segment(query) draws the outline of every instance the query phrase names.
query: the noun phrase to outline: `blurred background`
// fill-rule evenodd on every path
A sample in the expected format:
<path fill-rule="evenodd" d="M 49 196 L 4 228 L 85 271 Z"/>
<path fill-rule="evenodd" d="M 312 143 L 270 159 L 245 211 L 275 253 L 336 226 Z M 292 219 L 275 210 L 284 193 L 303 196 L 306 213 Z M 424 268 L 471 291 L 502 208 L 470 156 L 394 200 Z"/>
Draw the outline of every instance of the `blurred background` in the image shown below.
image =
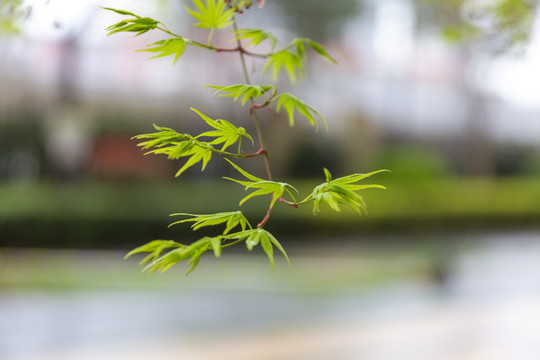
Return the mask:
<path fill-rule="evenodd" d="M 243 83 L 238 54 L 212 54 L 190 47 L 173 67 L 169 57 L 147 61 L 151 54 L 135 51 L 163 38 L 160 33 L 106 35 L 105 28 L 123 19 L 99 6 L 108 6 L 159 19 L 175 32 L 205 43 L 207 32 L 192 27 L 193 20 L 184 9 L 188 0 L 32 0 L 0 0 L 0 359 L 6 359 L 381 359 L 540 359 L 540 71 L 540 32 L 536 0 L 451 1 L 435 0 L 268 0 L 262 9 L 253 8 L 238 17 L 239 27 L 260 27 L 277 35 L 282 47 L 295 37 L 308 37 L 321 43 L 339 63 L 338 67 L 308 52 L 307 74 L 302 81 L 291 85 L 285 77 L 278 80 L 279 92 L 290 91 L 324 114 L 330 130 L 316 132 L 300 117 L 292 129 L 283 115 L 260 111 L 274 176 L 294 185 L 303 197 L 324 180 L 322 166 L 337 176 L 386 168 L 371 181 L 387 186 L 388 190 L 365 190 L 369 216 L 325 209 L 314 218 L 310 208 L 276 207 L 268 226 L 290 254 L 292 270 L 280 259 L 272 272 L 262 250 L 228 249 L 219 260 L 207 255 L 192 275 L 183 277 L 187 268 L 181 263 L 164 274 L 141 274 L 136 260 L 122 261 L 125 252 L 153 239 L 172 239 L 187 244 L 204 235 L 191 233 L 189 226 L 168 227 L 171 212 L 205 213 L 235 210 L 244 189 L 219 179 L 232 173 L 227 165 L 215 158 L 203 174 L 197 166 L 174 178 L 182 163 L 142 154 L 132 136 L 153 131 L 152 123 L 192 134 L 207 130 L 191 106 L 214 118 L 224 118 L 255 133 L 248 111 L 202 86 Z M 254 201 L 241 206 L 247 217 L 257 223 L 265 215 L 267 203 Z M 249 60 L 254 84 L 267 84 L 271 79 L 260 74 L 263 62 Z M 265 173 L 259 158 L 247 160 L 244 167 L 261 177 Z M 215 43 L 229 47 L 228 32 L 214 36 Z"/>

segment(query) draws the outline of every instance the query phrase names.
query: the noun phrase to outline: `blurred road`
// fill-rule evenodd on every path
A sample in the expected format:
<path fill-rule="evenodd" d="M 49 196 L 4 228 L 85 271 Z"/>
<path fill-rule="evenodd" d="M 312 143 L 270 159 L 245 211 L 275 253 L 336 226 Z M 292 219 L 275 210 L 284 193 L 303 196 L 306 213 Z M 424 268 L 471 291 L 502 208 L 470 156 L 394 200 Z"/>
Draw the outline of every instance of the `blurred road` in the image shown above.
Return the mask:
<path fill-rule="evenodd" d="M 74 292 L 23 290 L 0 293 L 0 358 L 8 360 L 137 359 L 239 360 L 268 359 L 316 360 L 320 359 L 417 360 L 540 360 L 540 242 L 537 234 L 512 234 L 475 239 L 474 248 L 458 252 L 449 263 L 447 280 L 441 285 L 420 281 L 408 281 L 362 291 L 321 294 L 289 291 L 229 290 L 222 289 L 82 291 Z"/>

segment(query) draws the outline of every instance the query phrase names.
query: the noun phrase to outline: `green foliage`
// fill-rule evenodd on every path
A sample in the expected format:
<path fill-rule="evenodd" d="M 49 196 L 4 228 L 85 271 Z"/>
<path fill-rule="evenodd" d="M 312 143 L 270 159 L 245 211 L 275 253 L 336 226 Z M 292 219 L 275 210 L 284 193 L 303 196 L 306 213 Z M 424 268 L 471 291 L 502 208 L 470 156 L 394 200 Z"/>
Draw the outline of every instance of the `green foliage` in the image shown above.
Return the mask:
<path fill-rule="evenodd" d="M 290 80 L 293 84 L 297 79 L 302 78 L 305 71 L 306 49 L 306 44 L 308 45 L 321 56 L 332 63 L 337 64 L 337 63 L 325 50 L 321 44 L 306 38 L 296 38 L 287 47 L 274 53 L 270 54 L 267 62 L 263 68 L 263 73 L 267 72 L 272 67 L 272 78 L 276 81 L 281 68 L 285 69 Z"/>
<path fill-rule="evenodd" d="M 374 165 L 378 168 L 383 168 L 392 169 L 392 178 L 397 179 L 430 182 L 437 178 L 447 178 L 452 176 L 452 169 L 447 158 L 425 147 L 401 146 L 393 146 L 385 148 L 374 160 Z"/>
<path fill-rule="evenodd" d="M 217 130 L 205 132 L 196 137 L 215 137 L 215 139 L 207 144 L 213 145 L 214 144 L 224 144 L 221 151 L 225 151 L 224 150 L 238 141 L 239 143 L 239 151 L 240 153 L 241 139 L 243 137 L 245 137 L 253 142 L 252 138 L 246 131 L 243 127 L 236 127 L 228 121 L 221 119 L 214 120 L 203 114 L 197 110 L 193 108 L 190 109 L 194 111 L 206 121 L 208 125 L 212 127 Z"/>
<path fill-rule="evenodd" d="M 233 234 L 231 236 L 240 240 L 245 240 L 246 246 L 250 251 L 259 244 L 261 244 L 261 246 L 270 260 L 271 267 L 274 268 L 273 246 L 277 247 L 279 251 L 283 254 L 290 267 L 291 265 L 290 261 L 284 249 L 276 238 L 269 232 L 261 228 L 257 228 Z"/>
<path fill-rule="evenodd" d="M 177 243 L 176 248 L 160 256 L 156 256 L 153 251 L 148 257 L 152 256 L 152 260 L 144 267 L 143 271 L 153 272 L 157 270 L 164 272 L 171 268 L 174 265 L 185 260 L 188 260 L 188 265 L 192 264 L 186 275 L 193 271 L 197 266 L 202 255 L 209 249 L 220 248 L 216 251 L 217 255 L 221 253 L 221 242 L 213 240 L 211 237 L 204 237 L 194 242 L 188 246 Z"/>
<path fill-rule="evenodd" d="M 287 113 L 290 125 L 294 126 L 295 112 L 306 117 L 311 125 L 318 130 L 318 119 L 327 128 L 326 121 L 318 111 L 295 96 L 288 92 L 277 95 L 276 85 L 251 85 L 244 58 L 248 56 L 266 60 L 262 73 L 272 70 L 272 76 L 275 81 L 281 70 L 285 70 L 291 82 L 300 79 L 305 72 L 306 48 L 309 48 L 331 63 L 337 63 L 326 51 L 322 45 L 307 38 L 297 38 L 281 50 L 274 50 L 278 42 L 275 36 L 261 29 L 238 29 L 235 22 L 234 12 L 241 13 L 251 6 L 251 1 L 217 0 L 192 0 L 197 10 L 185 8 L 198 22 L 195 27 L 210 29 L 207 45 L 186 38 L 170 31 L 162 24 L 154 19 L 141 17 L 128 11 L 104 8 L 129 18 L 107 28 L 109 35 L 120 32 L 134 32 L 138 35 L 153 30 L 160 30 L 170 37 L 155 42 L 142 51 L 158 53 L 150 59 L 172 55 L 174 65 L 189 45 L 217 52 L 239 52 L 242 58 L 242 64 L 245 76 L 245 83 L 225 86 L 212 86 L 220 96 L 231 97 L 235 102 L 241 98 L 241 106 L 250 103 L 250 114 L 254 117 L 258 138 L 261 148 L 253 154 L 247 154 L 242 151 L 242 137 L 254 141 L 244 128 L 238 127 L 223 119 L 213 119 L 199 111 L 192 108 L 212 129 L 196 136 L 153 125 L 158 132 L 134 136 L 138 140 L 144 140 L 138 144 L 148 154 L 163 154 L 173 160 L 187 158 L 176 177 L 195 164 L 201 163 L 204 170 L 214 154 L 221 156 L 248 180 L 227 179 L 244 186 L 246 191 L 252 189 L 250 193 L 240 200 L 239 205 L 252 198 L 260 196 L 270 197 L 270 204 L 266 214 L 256 228 L 252 227 L 240 211 L 221 212 L 203 215 L 186 213 L 176 213 L 171 215 L 188 217 L 174 222 L 169 226 L 190 223 L 193 231 L 209 226 L 226 225 L 220 235 L 211 237 L 207 236 L 187 245 L 168 240 L 155 240 L 132 251 L 126 257 L 140 253 L 149 253 L 143 261 L 145 271 L 165 271 L 179 262 L 186 261 L 190 266 L 188 273 L 195 269 L 204 253 L 213 249 L 215 257 L 221 257 L 222 249 L 244 241 L 249 250 L 260 244 L 269 259 L 272 269 L 274 265 L 273 247 L 277 247 L 290 265 L 287 254 L 276 238 L 264 228 L 277 201 L 296 207 L 313 200 L 316 213 L 322 199 L 339 212 L 339 204 L 348 205 L 359 213 L 366 206 L 357 191 L 373 187 L 385 188 L 379 185 L 356 185 L 355 183 L 376 173 L 356 174 L 334 180 L 330 180 L 330 173 L 326 170 L 327 182 L 319 186 L 304 201 L 297 203 L 291 190 L 298 191 L 288 183 L 273 181 L 268 160 L 268 151 L 262 147 L 262 133 L 256 111 L 275 102 L 277 113 L 283 108 Z M 267 180 L 253 175 L 231 161 L 230 157 L 241 159 L 263 155 L 267 172 Z M 234 24 L 232 40 L 237 42 L 237 47 L 230 49 L 216 48 L 210 44 L 214 30 L 226 28 Z M 266 40 L 270 43 L 271 52 L 266 54 L 251 53 L 243 47 L 241 40 L 248 40 L 247 47 L 256 47 Z M 236 153 L 227 151 L 234 144 L 238 144 Z M 242 231 L 230 233 L 239 226 Z M 220 145 L 222 149 L 216 149 L 213 145 Z M 262 103 L 254 103 L 262 98 Z"/>
<path fill-rule="evenodd" d="M 124 258 L 125 260 L 133 255 L 141 253 L 149 253 L 144 259 L 140 261 L 140 264 L 144 265 L 160 257 L 160 256 L 165 250 L 169 250 L 173 248 L 177 248 L 185 246 L 181 244 L 171 240 L 154 240 L 144 245 L 134 249 L 129 252 Z"/>
<path fill-rule="evenodd" d="M 187 140 L 176 142 L 169 142 L 170 146 L 164 146 L 158 145 L 156 149 L 149 151 L 144 154 L 162 154 L 167 155 L 168 159 L 175 160 L 179 159 L 182 157 L 189 157 L 189 158 L 176 174 L 177 177 L 190 167 L 202 161 L 202 170 L 204 170 L 207 164 L 211 159 L 214 148 L 208 143 L 198 141 L 189 134 L 183 134 L 183 138 Z M 137 139 L 143 138 L 155 135 L 156 134 L 144 134 L 134 137 Z M 147 142 L 139 143 L 139 146 L 143 146 L 143 148 L 147 146 Z"/>
<path fill-rule="evenodd" d="M 131 139 L 153 139 L 151 140 L 145 141 L 138 144 L 144 151 L 153 147 L 159 148 L 168 145 L 176 143 L 177 141 L 186 139 L 187 135 L 179 133 L 169 128 L 161 127 L 154 124 L 154 128 L 159 131 L 155 133 L 143 134 L 135 136 Z"/>
<path fill-rule="evenodd" d="M 271 47 L 272 52 L 278 43 L 277 38 L 272 34 L 268 32 L 261 29 L 253 28 L 247 28 L 243 29 L 235 30 L 235 35 L 232 40 L 244 39 L 248 39 L 252 40 L 246 46 L 257 46 L 265 40 L 269 40 Z"/>
<path fill-rule="evenodd" d="M 337 64 L 337 61 L 328 54 L 322 45 L 310 39 L 299 39 L 296 41 L 306 43 L 316 52 L 325 59 L 331 63 L 336 64 Z"/>
<path fill-rule="evenodd" d="M 287 49 L 283 49 L 270 55 L 268 60 L 263 69 L 263 73 L 268 71 L 272 67 L 272 77 L 275 82 L 282 67 L 286 70 L 288 76 L 291 82 L 296 82 L 297 78 L 302 77 L 304 72 L 304 54 L 298 52 L 292 52 Z M 298 46 L 296 49 L 298 50 Z"/>
<path fill-rule="evenodd" d="M 312 198 L 314 202 L 313 207 L 313 214 L 320 212 L 320 205 L 321 201 L 325 202 L 335 211 L 340 211 L 340 205 L 345 205 L 361 215 L 362 210 L 367 213 L 366 205 L 362 197 L 355 192 L 371 188 L 387 189 L 384 186 L 372 184 L 364 185 L 357 185 L 356 183 L 366 178 L 381 172 L 389 170 L 380 170 L 364 174 L 355 174 L 343 177 L 333 180 L 330 172 L 325 168 L 323 168 L 326 178 L 326 182 L 316 187 L 308 198 Z"/>
<path fill-rule="evenodd" d="M 525 43 L 529 39 L 539 3 L 535 0 L 497 0 L 482 2 L 477 2 L 473 5 L 469 4 L 464 0 L 420 0 L 420 3 L 435 5 L 431 7 L 431 11 L 442 18 L 443 28 L 442 32 L 444 37 L 453 42 L 473 42 L 489 41 L 490 47 L 498 51 L 510 49 L 515 46 Z"/>
<path fill-rule="evenodd" d="M 250 174 L 231 161 L 226 159 L 234 168 L 251 181 L 245 181 L 224 177 L 225 179 L 233 181 L 244 186 L 246 191 L 249 189 L 257 189 L 257 190 L 249 194 L 240 201 L 239 205 L 242 205 L 246 201 L 254 197 L 264 195 L 272 194 L 272 199 L 270 207 L 273 207 L 276 201 L 286 192 L 287 192 L 295 202 L 294 197 L 288 188 L 298 191 L 294 187 L 286 183 L 267 180 L 262 179 Z"/>
<path fill-rule="evenodd" d="M 221 92 L 225 93 L 218 96 L 223 97 L 233 97 L 234 102 L 243 96 L 241 103 L 243 107 L 248 100 L 259 98 L 272 89 L 274 95 L 276 91 L 275 86 L 271 85 L 261 86 L 245 84 L 235 84 L 237 85 L 221 86 L 207 86 L 218 90 L 214 94 L 214 95 Z"/>
<path fill-rule="evenodd" d="M 21 21 L 28 17 L 33 7 L 24 4 L 22 0 L 0 0 L 0 34 L 14 34 L 19 32 L 19 28 Z"/>
<path fill-rule="evenodd" d="M 148 45 L 149 49 L 142 49 L 136 51 L 155 52 L 161 53 L 149 59 L 153 59 L 167 56 L 174 55 L 173 66 L 179 58 L 183 53 L 185 49 L 186 44 L 189 40 L 182 38 L 170 38 L 165 40 L 161 40 Z"/>
<path fill-rule="evenodd" d="M 207 28 L 220 29 L 225 28 L 233 24 L 232 18 L 234 14 L 234 9 L 226 9 L 226 5 L 224 1 L 218 0 L 206 0 L 206 7 L 201 0 L 193 0 L 193 2 L 199 11 L 199 13 L 187 7 L 184 8 L 196 19 L 200 22 L 194 25 L 201 28 Z"/>
<path fill-rule="evenodd" d="M 155 133 L 137 135 L 133 139 L 151 139 L 137 144 L 144 150 L 155 148 L 144 154 L 162 154 L 167 155 L 168 159 L 175 160 L 185 157 L 190 157 L 179 170 L 175 176 L 180 176 L 183 172 L 192 166 L 202 161 L 202 171 L 211 159 L 213 153 L 217 153 L 241 157 L 240 151 L 241 145 L 241 138 L 245 137 L 253 142 L 252 137 L 241 127 L 236 127 L 229 122 L 221 119 L 214 120 L 203 114 L 194 108 L 191 109 L 204 119 L 207 123 L 216 130 L 205 132 L 195 137 L 189 134 L 181 134 L 171 129 L 153 125 L 159 131 Z M 228 153 L 224 151 L 236 142 L 239 143 L 238 154 Z M 213 140 L 209 142 L 197 140 L 201 137 L 213 137 Z M 216 144 L 223 144 L 221 150 L 218 150 L 213 147 Z"/>
<path fill-rule="evenodd" d="M 455 25 L 449 25 L 442 29 L 442 33 L 443 37 L 449 42 L 454 43 L 459 43 L 477 36 L 479 35 L 479 29 L 473 25 L 469 24 Z"/>
<path fill-rule="evenodd" d="M 235 211 L 233 212 L 227 212 L 203 215 L 190 214 L 186 213 L 179 213 L 171 214 L 171 216 L 191 216 L 191 218 L 177 221 L 170 224 L 169 226 L 171 226 L 188 222 L 194 222 L 192 228 L 194 231 L 207 226 L 213 226 L 226 223 L 226 227 L 222 234 L 225 235 L 237 226 L 241 227 L 242 231 L 245 231 L 246 227 L 252 228 L 248 221 L 244 216 L 241 211 Z"/>
<path fill-rule="evenodd" d="M 140 35 L 149 31 L 156 29 L 159 23 L 158 21 L 148 17 L 141 17 L 133 13 L 128 11 L 109 8 L 104 7 L 104 9 L 112 11 L 122 15 L 135 17 L 134 18 L 121 21 L 117 23 L 106 28 L 108 35 L 110 35 L 121 32 L 136 32 L 136 36 Z"/>
<path fill-rule="evenodd" d="M 301 114 L 308 119 L 311 125 L 318 129 L 318 125 L 316 120 L 313 114 L 317 115 L 322 122 L 325 128 L 327 129 L 327 124 L 325 120 L 321 114 L 315 109 L 299 99 L 293 95 L 287 92 L 273 98 L 271 102 L 277 101 L 276 111 L 279 112 L 282 106 L 285 109 L 288 115 L 290 126 L 294 126 L 294 114 L 295 110 Z"/>

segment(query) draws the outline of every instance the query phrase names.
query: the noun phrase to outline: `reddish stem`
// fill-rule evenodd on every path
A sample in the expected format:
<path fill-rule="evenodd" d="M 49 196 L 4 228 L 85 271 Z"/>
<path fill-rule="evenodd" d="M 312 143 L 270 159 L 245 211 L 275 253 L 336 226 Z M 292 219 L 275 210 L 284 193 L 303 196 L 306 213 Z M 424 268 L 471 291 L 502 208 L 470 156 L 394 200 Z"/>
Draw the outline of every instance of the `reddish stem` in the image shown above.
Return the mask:
<path fill-rule="evenodd" d="M 251 154 L 248 154 L 242 151 L 241 154 L 245 156 L 247 158 L 255 157 L 256 156 L 263 155 L 267 156 L 267 151 L 263 149 L 261 149 L 256 152 Z"/>
<path fill-rule="evenodd" d="M 257 54 L 249 51 L 245 49 L 241 46 L 238 46 L 234 48 L 218 48 L 214 50 L 217 52 L 239 52 L 247 55 L 253 57 L 264 58 L 264 59 L 268 57 L 268 54 Z"/>
<path fill-rule="evenodd" d="M 281 197 L 277 199 L 279 200 L 279 201 L 286 204 L 286 205 L 296 208 L 298 208 L 298 204 L 292 203 L 286 200 L 282 197 Z"/>
<path fill-rule="evenodd" d="M 260 228 L 264 226 L 270 217 L 273 207 L 272 205 L 268 210 L 267 213 L 260 223 L 257 226 L 257 228 Z"/>

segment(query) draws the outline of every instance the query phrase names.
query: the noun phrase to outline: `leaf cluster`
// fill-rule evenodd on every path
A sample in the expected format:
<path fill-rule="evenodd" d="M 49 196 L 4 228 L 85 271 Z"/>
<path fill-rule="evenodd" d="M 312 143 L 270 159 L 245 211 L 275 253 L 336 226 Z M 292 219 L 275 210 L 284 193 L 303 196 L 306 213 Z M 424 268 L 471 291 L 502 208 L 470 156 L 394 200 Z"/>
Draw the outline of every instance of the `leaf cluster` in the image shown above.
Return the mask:
<path fill-rule="evenodd" d="M 273 247 L 274 245 L 282 253 L 290 267 L 291 265 L 289 258 L 284 249 L 277 239 L 269 232 L 261 228 L 254 229 L 248 230 L 234 234 L 233 233 L 234 237 L 240 240 L 245 240 L 246 246 L 251 251 L 256 245 L 260 244 L 269 259 L 272 270 L 274 268 L 274 264 Z"/>
<path fill-rule="evenodd" d="M 154 125 L 158 132 L 138 135 L 133 139 L 150 139 L 137 144 L 144 150 L 155 148 L 144 154 L 164 154 L 170 159 L 175 160 L 185 157 L 190 157 L 179 170 L 176 174 L 177 177 L 190 167 L 202 161 L 202 171 L 211 159 L 213 153 L 217 153 L 230 156 L 243 157 L 240 152 L 241 144 L 241 138 L 245 137 L 253 142 L 252 137 L 248 134 L 244 128 L 235 126 L 225 120 L 220 119 L 214 120 L 203 114 L 194 108 L 191 109 L 204 119 L 206 123 L 216 130 L 205 132 L 195 137 L 189 134 L 182 134 L 168 128 L 161 127 Z M 239 142 L 238 153 L 231 153 L 224 151 L 230 146 L 237 142 Z M 210 141 L 205 141 L 197 140 L 202 137 L 210 137 L 214 139 Z M 216 149 L 212 146 L 218 144 L 223 144 L 221 150 Z"/>
<path fill-rule="evenodd" d="M 185 49 L 186 45 L 192 42 L 188 39 L 180 37 L 181 38 L 171 38 L 163 40 L 157 41 L 147 46 L 147 49 L 141 49 L 136 51 L 152 52 L 161 53 L 148 59 L 153 59 L 167 56 L 174 55 L 173 66 L 179 58 L 183 53 Z"/>
<path fill-rule="evenodd" d="M 181 220 L 171 223 L 169 227 L 171 226 L 188 222 L 193 222 L 192 229 L 195 231 L 202 227 L 218 225 L 225 223 L 226 227 L 222 234 L 225 235 L 238 225 L 244 231 L 247 227 L 252 228 L 248 221 L 244 216 L 241 211 L 235 211 L 233 212 L 225 212 L 206 215 L 201 215 L 185 213 L 179 213 L 171 214 L 171 216 L 190 216 L 191 218 Z"/>
<path fill-rule="evenodd" d="M 310 196 L 303 201 L 314 200 L 313 209 L 313 213 L 316 214 L 320 211 L 320 205 L 321 201 L 325 202 L 335 211 L 340 211 L 340 205 L 345 205 L 361 215 L 363 211 L 367 213 L 366 205 L 362 197 L 356 191 L 372 188 L 387 189 L 383 186 L 374 184 L 360 185 L 355 183 L 378 173 L 387 171 L 389 170 L 380 170 L 364 174 L 354 174 L 332 180 L 332 174 L 325 168 L 323 168 L 326 178 L 326 182 L 316 187 Z"/>
<path fill-rule="evenodd" d="M 336 64 L 337 63 L 326 51 L 322 45 L 310 39 L 304 38 L 298 38 L 293 40 L 290 44 L 283 49 L 269 55 L 266 63 L 263 68 L 263 73 L 265 73 L 272 68 L 272 79 L 277 80 L 279 72 L 283 69 L 286 71 L 290 81 L 294 83 L 297 79 L 302 78 L 305 71 L 306 51 L 306 45 L 307 45 L 321 56 L 332 63 Z"/>
<path fill-rule="evenodd" d="M 245 28 L 243 29 L 239 29 L 235 31 L 235 34 L 232 40 L 245 39 L 249 39 L 250 41 L 246 46 L 257 46 L 267 39 L 270 43 L 272 52 L 276 46 L 278 41 L 276 37 L 272 34 L 268 32 L 261 29 L 255 28 Z"/>
<path fill-rule="evenodd" d="M 271 85 L 265 85 L 261 86 L 246 84 L 234 84 L 236 85 L 222 86 L 214 86 L 208 85 L 207 87 L 213 88 L 217 90 L 214 94 L 223 93 L 218 96 L 223 97 L 232 97 L 235 102 L 241 97 L 242 97 L 241 105 L 244 106 L 247 101 L 261 97 L 269 91 L 273 89 L 273 93 L 271 97 L 275 96 L 276 90 L 275 86 Z M 265 98 L 265 102 L 267 101 Z"/>
<path fill-rule="evenodd" d="M 325 129 L 328 129 L 327 124 L 324 118 L 317 110 L 290 93 L 286 92 L 275 97 L 271 102 L 277 101 L 276 112 L 280 113 L 279 112 L 282 106 L 286 110 L 291 128 L 294 124 L 294 115 L 295 111 L 307 118 L 311 125 L 318 129 L 318 125 L 314 115 L 317 115 L 324 125 Z"/>
<path fill-rule="evenodd" d="M 239 205 L 241 205 L 248 200 L 254 197 L 271 194 L 272 195 L 272 199 L 270 207 L 273 207 L 276 201 L 286 192 L 289 194 L 294 202 L 294 197 L 289 189 L 297 190 L 292 186 L 286 183 L 280 182 L 276 182 L 259 178 L 245 171 L 231 161 L 226 159 L 233 167 L 251 181 L 236 180 L 228 177 L 223 178 L 235 182 L 244 186 L 246 191 L 249 189 L 257 189 L 253 192 L 252 192 L 246 196 L 240 201 Z"/>
<path fill-rule="evenodd" d="M 277 88 L 272 85 L 259 86 L 247 84 L 237 84 L 228 86 L 207 86 L 218 90 L 213 95 L 223 92 L 218 96 L 232 97 L 235 102 L 242 96 L 241 103 L 243 107 L 247 101 L 259 98 L 271 90 L 273 91 L 269 99 L 265 97 L 263 104 L 257 105 L 260 107 L 266 106 L 272 103 L 276 102 L 276 112 L 279 113 L 282 107 L 287 113 L 290 127 L 294 126 L 295 118 L 295 112 L 299 113 L 308 119 L 309 123 L 318 131 L 318 125 L 315 114 L 320 120 L 327 130 L 327 124 L 323 116 L 317 110 L 289 92 L 283 93 L 276 96 Z"/>
<path fill-rule="evenodd" d="M 326 183 L 319 185 L 303 202 L 297 203 L 292 192 L 298 190 L 286 183 L 262 179 L 247 172 L 226 157 L 245 158 L 264 154 L 267 161 L 268 153 L 263 147 L 251 155 L 241 151 L 243 138 L 254 141 L 245 129 L 222 119 L 213 119 L 193 108 L 212 130 L 193 135 L 154 125 L 157 132 L 139 135 L 133 138 L 143 141 L 138 144 L 148 154 L 164 154 L 170 159 L 187 158 L 176 174 L 178 176 L 194 165 L 201 163 L 203 171 L 214 154 L 222 155 L 245 179 L 224 178 L 237 183 L 252 191 L 240 200 L 239 205 L 257 196 L 272 197 L 266 216 L 254 229 L 240 211 L 204 214 L 177 213 L 170 215 L 185 217 L 170 224 L 171 226 L 189 223 L 194 231 L 204 227 L 223 225 L 224 229 L 219 236 L 205 236 L 188 245 L 169 240 L 155 240 L 133 250 L 126 257 L 141 253 L 148 254 L 141 262 L 145 271 L 165 271 L 175 264 L 186 260 L 190 267 L 188 274 L 196 268 L 202 255 L 211 249 L 216 257 L 221 257 L 222 249 L 244 241 L 249 251 L 260 244 L 274 268 L 274 246 L 280 251 L 290 265 L 288 257 L 282 246 L 272 234 L 263 228 L 278 200 L 294 207 L 310 201 L 314 202 L 313 212 L 318 213 L 321 201 L 326 202 L 333 210 L 340 211 L 340 205 L 348 206 L 360 214 L 365 210 L 365 203 L 357 191 L 369 188 L 385 188 L 379 185 L 358 185 L 359 181 L 381 171 L 364 174 L 355 174 L 333 180 L 329 171 L 325 169 Z M 208 46 L 173 33 L 156 20 L 139 16 L 128 11 L 104 8 L 129 18 L 107 28 L 109 35 L 120 32 L 133 32 L 139 35 L 151 30 L 157 29 L 168 34 L 169 38 L 157 41 L 138 51 L 154 53 L 151 59 L 173 55 L 173 66 L 184 52 L 187 45 L 200 47 L 217 52 L 240 52 L 244 64 L 244 56 L 264 59 L 263 73 L 270 71 L 275 82 L 283 69 L 290 81 L 295 82 L 303 76 L 305 70 L 306 52 L 309 48 L 330 62 L 337 63 L 319 43 L 306 38 L 296 38 L 285 47 L 276 51 L 277 39 L 273 34 L 258 28 L 234 29 L 232 40 L 237 42 L 238 47 L 230 49 L 215 48 L 211 43 L 213 30 L 226 28 L 234 24 L 234 14 L 250 7 L 252 0 L 193 0 L 196 9 L 185 8 L 198 21 L 194 26 L 209 29 Z M 306 118 L 313 127 L 318 128 L 320 122 L 327 128 L 326 121 L 318 111 L 289 92 L 278 94 L 275 85 L 251 85 L 246 75 L 246 83 L 226 86 L 211 86 L 219 96 L 229 97 L 243 106 L 249 101 L 251 105 L 249 112 L 255 114 L 254 109 L 266 107 L 274 103 L 276 112 L 285 110 L 291 127 L 295 122 L 295 116 L 299 114 Z M 241 40 L 247 41 L 247 47 L 256 47 L 266 41 L 270 43 L 270 53 L 260 54 L 248 51 L 242 45 Z M 227 149 L 237 144 L 236 153 Z M 264 0 L 258 0 L 259 7 L 263 5 Z M 259 124 L 256 120 L 257 129 L 260 137 Z M 269 180 L 271 175 L 267 165 Z"/>
<path fill-rule="evenodd" d="M 234 9 L 226 9 L 226 3 L 222 0 L 206 0 L 206 7 L 201 0 L 192 0 L 199 12 L 193 10 L 186 6 L 185 8 L 195 19 L 200 22 L 194 25 L 201 28 L 207 28 L 220 29 L 225 28 L 233 24 L 232 18 L 234 15 Z"/>
<path fill-rule="evenodd" d="M 136 36 L 140 35 L 158 27 L 159 21 L 153 19 L 148 17 L 142 17 L 128 11 L 104 7 L 104 9 L 112 11 L 122 15 L 128 16 L 132 16 L 134 18 L 124 20 L 117 23 L 106 28 L 108 35 L 111 35 L 120 32 L 136 32 Z"/>
<path fill-rule="evenodd" d="M 239 141 L 239 151 L 240 153 L 241 138 L 245 137 L 253 142 L 252 138 L 243 127 L 237 127 L 225 120 L 221 119 L 214 120 L 205 115 L 193 108 L 190 108 L 206 121 L 206 123 L 216 130 L 205 132 L 197 136 L 197 138 L 202 137 L 214 137 L 215 139 L 207 144 L 215 145 L 216 144 L 223 144 L 221 151 L 225 151 L 230 146 Z"/>
<path fill-rule="evenodd" d="M 189 245 L 185 245 L 171 240 L 154 240 L 129 252 L 125 257 L 126 259 L 136 254 L 143 253 L 149 253 L 140 263 L 144 265 L 143 271 L 153 272 L 157 270 L 164 272 L 177 263 L 187 260 L 191 266 L 186 275 L 193 271 L 198 264 L 202 255 L 211 249 L 219 259 L 223 248 L 244 241 L 249 251 L 260 244 L 269 259 L 272 269 L 274 265 L 273 247 L 277 247 L 290 265 L 289 259 L 284 249 L 275 237 L 269 232 L 260 228 L 253 229 L 245 217 L 240 211 L 202 215 L 182 213 L 170 215 L 174 216 L 189 216 L 190 218 L 174 222 L 170 226 L 193 221 L 192 229 L 196 230 L 202 227 L 226 224 L 225 229 L 221 235 L 213 237 L 204 237 Z M 230 231 L 240 225 L 241 231 L 229 234 Z"/>

